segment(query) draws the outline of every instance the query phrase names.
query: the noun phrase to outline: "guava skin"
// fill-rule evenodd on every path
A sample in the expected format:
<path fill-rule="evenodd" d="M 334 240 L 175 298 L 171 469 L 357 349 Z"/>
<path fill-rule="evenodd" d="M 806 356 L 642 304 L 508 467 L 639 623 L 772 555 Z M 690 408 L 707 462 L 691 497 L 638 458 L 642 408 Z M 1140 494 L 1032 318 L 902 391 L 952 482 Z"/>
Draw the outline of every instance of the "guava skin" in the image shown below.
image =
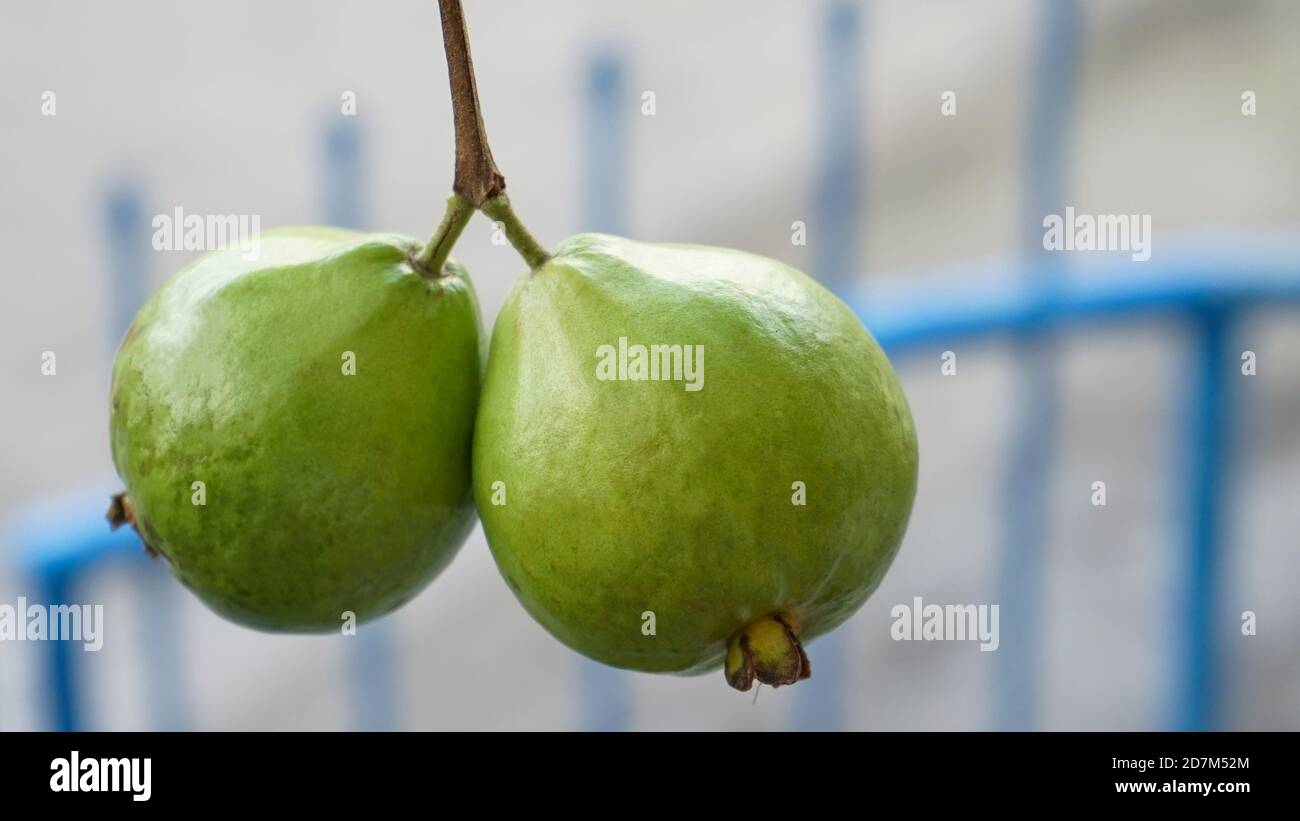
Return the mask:
<path fill-rule="evenodd" d="M 653 672 L 699 673 L 718 668 L 738 631 L 765 624 L 776 634 L 761 652 L 786 656 L 785 684 L 808 675 L 800 644 L 850 618 L 877 586 L 900 546 L 915 493 L 918 461 L 915 431 L 906 399 L 882 350 L 848 307 L 811 278 L 775 260 L 717 247 L 644 244 L 606 235 L 584 234 L 565 240 L 549 261 L 516 284 L 496 322 L 475 433 L 474 484 L 478 509 L 499 570 L 526 609 L 553 635 L 578 652 L 613 666 Z M 617 345 L 620 336 L 632 344 L 704 345 L 703 388 L 687 392 L 682 381 L 601 381 L 596 376 L 598 346 Z M 806 505 L 793 504 L 796 481 L 806 487 Z M 655 635 L 643 634 L 647 610 L 655 615 Z"/>
<path fill-rule="evenodd" d="M 470 444 L 485 355 L 477 299 L 465 269 L 450 262 L 441 277 L 422 277 L 407 259 L 419 246 L 409 237 L 318 228 L 294 228 L 265 232 L 257 259 L 245 260 L 237 248 L 206 255 L 178 273 L 139 311 L 122 343 L 113 366 L 110 423 L 113 460 L 125 484 L 134 524 L 148 546 L 166 559 L 174 575 L 215 611 L 246 626 L 275 631 L 339 630 L 348 610 L 361 622 L 390 612 L 420 591 L 450 561 L 473 525 Z M 345 351 L 355 355 L 355 375 L 344 375 Z M 205 505 L 193 504 L 198 481 L 204 482 Z"/>

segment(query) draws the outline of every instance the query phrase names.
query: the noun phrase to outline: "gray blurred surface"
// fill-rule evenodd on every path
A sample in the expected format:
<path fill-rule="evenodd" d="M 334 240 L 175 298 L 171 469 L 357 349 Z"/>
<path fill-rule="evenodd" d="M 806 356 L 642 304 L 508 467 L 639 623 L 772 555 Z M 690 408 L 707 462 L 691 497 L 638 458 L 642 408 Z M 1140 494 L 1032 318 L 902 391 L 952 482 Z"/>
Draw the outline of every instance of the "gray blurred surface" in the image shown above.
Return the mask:
<path fill-rule="evenodd" d="M 141 185 L 147 212 L 260 213 L 264 227 L 321 221 L 321 133 L 345 90 L 356 91 L 367 166 L 367 225 L 424 236 L 435 227 L 451 178 L 452 130 L 434 2 L 232 3 L 7 3 L 0 11 L 0 236 L 5 255 L 0 343 L 0 520 L 45 496 L 111 479 L 105 410 L 110 349 L 102 194 L 121 179 Z M 613 48 L 628 62 L 629 232 L 641 238 L 737 246 L 807 267 L 812 249 L 790 246 L 790 222 L 808 218 L 816 141 L 818 3 L 741 0 L 606 3 L 481 1 L 466 4 L 489 136 L 520 213 L 547 243 L 580 229 L 582 69 L 594 52 Z M 1069 173 L 1071 202 L 1083 213 L 1152 213 L 1156 250 L 1207 229 L 1295 231 L 1300 222 L 1300 4 L 1289 2 L 1119 2 L 1085 2 L 1086 35 Z M 1167 605 L 1177 534 L 1169 529 L 1179 381 L 1187 368 L 1178 328 L 1157 323 L 1068 336 L 1060 363 L 1065 414 L 1052 498 L 1043 652 L 1043 727 L 1103 729 L 1160 727 L 1167 714 L 1164 648 L 1179 629 Z M 866 2 L 866 204 L 860 271 L 877 280 L 957 261 L 1011 255 L 1015 248 L 1025 81 L 1033 7 L 1026 2 Z M 995 344 L 959 349 L 959 375 L 939 377 L 937 355 L 899 362 L 922 442 L 921 489 L 904 549 L 880 590 L 848 626 L 853 728 L 978 729 L 989 725 L 994 656 L 966 643 L 891 642 L 889 608 L 918 595 L 939 603 L 992 602 L 1015 350 Z M 1240 343 L 1259 354 L 1259 374 L 1240 388 L 1225 613 L 1258 612 L 1260 635 L 1245 639 L 1226 624 L 1231 727 L 1300 729 L 1300 507 L 1300 336 L 1295 313 L 1252 319 Z M 479 529 L 449 570 L 395 617 L 403 727 L 564 729 L 576 725 L 577 658 L 530 620 L 498 577 Z M 265 636 L 222 622 L 177 587 L 185 663 L 181 678 L 195 726 L 207 728 L 338 728 L 350 726 L 346 640 Z M 134 621 L 147 618 L 130 578 L 112 571 L 89 580 L 84 595 L 109 609 L 109 646 L 80 658 L 96 728 L 150 727 Z M 718 674 L 697 678 L 632 676 L 635 728 L 780 728 L 788 725 L 791 691 L 733 694 Z M 37 647 L 0 642 L 0 729 L 33 728 L 41 723 Z M 483 218 L 473 221 L 455 253 L 472 270 L 489 323 L 522 268 L 510 248 L 491 245 Z M 193 255 L 159 251 L 150 260 L 155 285 Z M 0 546 L 0 602 L 25 593 Z M 958 91 L 958 117 L 939 117 L 939 93 Z M 1088 504 L 1093 480 L 1108 481 L 1108 507 Z M 58 377 L 39 375 L 43 350 L 58 352 Z M 657 116 L 639 116 L 641 90 L 657 93 Z M 1240 116 L 1240 93 L 1257 93 L 1259 116 Z M 58 116 L 41 117 L 42 91 L 56 91 Z"/>

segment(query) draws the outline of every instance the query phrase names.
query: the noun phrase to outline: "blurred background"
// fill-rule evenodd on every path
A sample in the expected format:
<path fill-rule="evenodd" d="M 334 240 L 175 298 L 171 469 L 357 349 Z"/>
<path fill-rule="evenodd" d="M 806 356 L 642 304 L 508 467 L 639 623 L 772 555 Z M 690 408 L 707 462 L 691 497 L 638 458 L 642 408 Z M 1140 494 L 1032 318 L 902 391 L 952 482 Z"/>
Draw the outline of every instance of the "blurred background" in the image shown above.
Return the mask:
<path fill-rule="evenodd" d="M 883 585 L 850 623 L 810 646 L 815 678 L 796 687 L 736 694 L 718 673 L 690 678 L 621 673 L 584 661 L 548 635 L 513 601 L 477 529 L 451 567 L 407 607 L 350 638 L 265 636 L 220 620 L 142 554 L 129 531 L 109 536 L 101 515 L 117 483 L 108 450 L 108 368 L 121 331 L 142 300 L 195 253 L 150 248 L 154 214 L 260 214 L 262 227 L 329 222 L 427 236 L 438 223 L 451 180 L 453 130 L 434 0 L 189 4 L 75 1 L 4 4 L 0 16 L 0 244 L 5 253 L 0 341 L 0 603 L 70 601 L 105 605 L 105 648 L 92 654 L 71 643 L 0 641 L 0 729 L 570 729 L 1151 729 L 1184 728 L 1300 729 L 1300 304 L 1300 48 L 1300 5 L 1288 0 L 983 0 L 716 0 L 712 3 L 484 0 L 465 3 L 489 136 L 519 213 L 546 244 L 583 229 L 738 247 L 784 260 L 819 277 L 858 309 L 896 361 L 922 442 L 920 487 L 907 539 Z M 1151 215 L 1152 260 L 1136 264 L 1127 254 L 1043 253 L 1041 219 L 1070 205 L 1079 213 Z M 892 641 L 890 609 L 920 596 L 928 604 L 1000 604 L 1001 646 L 993 653 L 968 642 Z M 471 270 L 490 324 L 522 265 L 476 217 L 454 252 Z M 57 375 L 42 375 L 43 352 L 57 353 Z M 1242 612 L 1256 614 L 1257 635 L 1242 635 Z M 1256 375 L 1240 373 L 1244 350 L 1256 354 Z M 1107 505 L 1093 505 L 1094 481 L 1106 482 Z M 955 353 L 956 373 L 942 374 L 943 352 Z"/>

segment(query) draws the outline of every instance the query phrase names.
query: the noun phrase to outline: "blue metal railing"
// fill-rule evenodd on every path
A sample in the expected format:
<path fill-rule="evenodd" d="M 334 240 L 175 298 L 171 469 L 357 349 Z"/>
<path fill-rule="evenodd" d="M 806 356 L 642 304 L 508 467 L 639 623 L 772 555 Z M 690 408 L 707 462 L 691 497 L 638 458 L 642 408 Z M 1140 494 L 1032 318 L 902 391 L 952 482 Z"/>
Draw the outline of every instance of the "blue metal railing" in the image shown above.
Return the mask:
<path fill-rule="evenodd" d="M 818 165 L 812 193 L 812 219 L 807 240 L 813 255 L 812 275 L 832 290 L 843 291 L 859 267 L 861 227 L 864 223 L 863 184 L 865 131 L 862 117 L 864 81 L 861 49 L 863 18 L 860 4 L 851 0 L 825 0 L 818 37 L 820 42 L 818 87 L 822 90 L 818 113 Z M 808 650 L 815 659 L 814 676 L 790 691 L 793 727 L 800 730 L 831 730 L 844 726 L 847 712 L 848 636 L 842 629 L 818 638 Z"/>
<path fill-rule="evenodd" d="M 586 230 L 617 234 L 626 232 L 627 125 L 629 99 L 627 95 L 623 64 L 613 53 L 602 53 L 593 57 L 586 68 L 585 168 L 581 194 L 585 209 L 583 222 Z M 617 731 L 627 729 L 631 719 L 630 673 L 582 657 L 579 661 L 579 727 L 588 731 Z"/>
<path fill-rule="evenodd" d="M 344 658 L 349 676 L 353 726 L 356 730 L 379 731 L 396 729 L 399 698 L 393 622 L 385 618 L 359 626 L 356 635 L 344 643 Z M 331 113 L 325 127 L 324 153 L 321 178 L 324 183 L 325 220 L 328 225 L 364 231 L 366 212 L 362 142 L 363 135 L 354 118 Z"/>
<path fill-rule="evenodd" d="M 1040 623 L 1032 616 L 1040 611 L 1044 572 L 1043 560 L 1051 467 L 1057 436 L 1059 394 L 1054 340 L 1028 328 L 1015 339 L 1023 359 L 1016 373 L 1015 435 L 1004 471 L 1002 500 L 1004 528 L 998 565 L 998 597 L 1003 619 L 1004 650 L 997 660 L 993 726 L 1008 730 L 1028 729 L 1035 723 Z M 1052 0 L 1041 4 L 1024 135 L 1025 165 L 1018 230 L 1024 259 L 1036 263 L 1024 266 L 1024 286 L 1031 289 L 1053 289 L 1060 278 L 1057 260 L 1042 248 L 1042 219 L 1048 213 L 1064 213 L 1068 157 L 1068 119 L 1073 109 L 1076 57 L 1078 50 L 1079 10 L 1075 0 Z"/>
<path fill-rule="evenodd" d="M 141 645 L 149 649 L 143 658 L 144 673 L 142 677 L 154 728 L 161 730 L 173 730 L 185 727 L 189 711 L 188 696 L 181 659 L 181 626 L 174 616 L 180 595 L 170 574 L 158 563 L 141 569 L 134 601 L 141 612 L 150 615 L 139 620 Z M 108 350 L 113 351 L 149 292 L 150 224 L 144 212 L 141 193 L 134 186 L 122 185 L 109 192 L 107 200 L 109 260 L 113 297 L 110 306 L 112 312 Z M 51 674 L 57 669 L 65 676 L 72 673 L 75 655 L 73 649 L 64 642 L 51 642 Z M 74 705 L 64 704 L 73 721 L 77 712 Z"/>

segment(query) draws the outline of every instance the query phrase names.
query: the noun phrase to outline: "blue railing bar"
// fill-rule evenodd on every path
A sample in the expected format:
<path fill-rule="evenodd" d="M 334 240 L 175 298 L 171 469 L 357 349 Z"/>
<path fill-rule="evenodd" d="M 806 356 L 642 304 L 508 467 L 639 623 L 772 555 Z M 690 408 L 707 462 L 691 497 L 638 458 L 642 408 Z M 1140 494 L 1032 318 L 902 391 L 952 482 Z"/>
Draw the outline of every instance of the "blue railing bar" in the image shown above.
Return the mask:
<path fill-rule="evenodd" d="M 996 729 L 1030 729 L 1037 721 L 1041 609 L 1047 504 L 1055 445 L 1059 403 L 1054 340 L 1028 327 L 1015 332 L 1019 363 L 1016 373 L 1013 431 L 1003 472 L 1002 504 L 1003 534 L 997 561 L 997 599 L 1004 615 L 1003 641 L 994 666 L 992 721 Z M 1048 267 L 1063 257 L 1048 258 L 1041 243 L 1041 223 L 1045 213 L 1062 212 L 1068 154 L 1068 122 L 1074 103 L 1074 81 L 1078 44 L 1078 9 L 1075 0 L 1040 0 L 1033 70 L 1029 77 L 1029 97 L 1024 135 L 1025 162 L 1018 232 L 1024 258 L 1039 263 L 1022 269 L 1028 287 L 1052 290 L 1060 277 Z"/>
<path fill-rule="evenodd" d="M 118 185 L 107 193 L 105 203 L 110 291 L 109 343 L 106 350 L 113 351 L 147 292 L 147 224 L 138 192 L 129 185 Z M 166 726 L 179 720 L 180 695 L 169 696 L 166 670 L 172 665 L 177 643 L 166 601 L 144 590 L 142 606 L 152 616 L 142 621 L 142 645 L 150 650 L 145 662 L 150 701 L 158 701 Z M 83 567 L 68 563 L 62 549 L 43 538 L 49 531 L 38 534 L 20 524 L 19 561 L 26 578 L 32 578 L 48 605 L 77 604 L 68 598 Z M 50 698 L 49 725 L 64 730 L 82 729 L 84 720 L 77 695 L 76 656 L 81 646 L 74 642 L 51 641 L 46 644 L 46 691 Z M 66 532 L 69 524 L 88 526 L 88 520 L 68 522 L 66 509 L 51 516 L 61 526 L 55 530 Z M 118 540 L 140 555 L 144 555 L 138 540 L 128 529 Z M 98 526 L 102 532 L 107 525 L 101 514 L 107 509 L 108 493 L 104 493 L 90 510 L 99 509 Z M 43 548 L 49 555 L 42 561 L 33 560 Z"/>
<path fill-rule="evenodd" d="M 1003 529 L 997 563 L 997 602 L 1002 612 L 1002 641 L 994 669 L 992 724 L 998 730 L 1029 730 L 1037 723 L 1044 554 L 1052 460 L 1055 455 L 1059 397 L 1053 364 L 1056 358 L 1054 339 L 1023 329 L 1017 332 L 1016 396 L 1007 458 L 1003 466 L 1001 498 Z"/>
<path fill-rule="evenodd" d="M 365 211 L 361 141 L 361 131 L 352 117 L 343 116 L 336 111 L 325 126 L 324 155 L 322 173 L 326 222 L 331 226 L 361 230 L 366 226 L 363 216 Z"/>
<path fill-rule="evenodd" d="M 1018 234 L 1024 251 L 1030 258 L 1041 253 L 1042 219 L 1049 213 L 1063 214 L 1068 165 L 1070 121 L 1075 102 L 1080 32 L 1079 6 L 1077 0 L 1040 0 L 1037 4 L 1039 17 L 1034 46 L 1033 69 L 1027 82 L 1029 95 L 1023 139 L 1025 160 Z"/>
<path fill-rule="evenodd" d="M 816 50 L 819 56 L 818 160 L 812 195 L 813 218 L 808 228 L 813 274 L 825 287 L 838 291 L 850 284 L 858 271 L 861 232 L 864 221 L 864 156 L 865 133 L 862 113 L 865 107 L 862 49 L 863 16 L 860 3 L 855 0 L 824 0 Z"/>
<path fill-rule="evenodd" d="M 1252 259 L 1245 247 L 1237 260 L 1216 271 L 1189 261 L 1180 278 L 1174 263 L 1135 273 L 1138 269 L 1119 265 L 1112 276 L 1072 277 L 1053 289 L 1027 289 L 1014 278 L 982 283 L 955 282 L 949 277 L 917 277 L 915 286 L 890 286 L 848 295 L 847 301 L 891 356 L 936 345 L 948 347 L 964 341 L 1014 333 L 1054 331 L 1141 315 L 1195 313 L 1213 306 L 1275 306 L 1300 300 L 1300 254 L 1288 258 Z M 939 287 L 941 280 L 952 284 Z"/>
<path fill-rule="evenodd" d="M 345 661 L 349 674 L 353 727 L 362 731 L 383 731 L 395 729 L 397 725 L 396 711 L 399 704 L 395 671 L 394 625 L 388 618 L 360 625 L 355 636 L 344 638 Z M 325 124 L 322 178 L 324 184 L 325 222 L 332 226 L 361 230 L 365 228 L 364 174 L 361 130 L 353 117 L 344 116 L 336 109 Z"/>
<path fill-rule="evenodd" d="M 616 234 L 626 231 L 627 123 L 627 116 L 639 99 L 627 93 L 624 64 L 615 53 L 597 53 L 591 58 L 586 70 L 586 111 L 587 123 L 583 177 L 584 210 L 583 214 L 584 230 Z"/>
<path fill-rule="evenodd" d="M 850 286 L 858 269 L 863 212 L 864 132 L 862 113 L 865 101 L 862 56 L 863 17 L 861 5 L 853 0 L 825 0 L 817 33 L 819 62 L 818 92 L 818 165 L 812 197 L 812 219 L 808 228 L 813 276 L 833 291 L 841 291 Z M 849 632 L 838 630 L 822 636 L 808 647 L 813 665 L 813 677 L 790 691 L 793 728 L 800 730 L 835 730 L 844 728 L 847 711 Z"/>
<path fill-rule="evenodd" d="M 1173 562 L 1178 571 L 1170 634 L 1176 636 L 1170 668 L 1170 686 L 1174 729 L 1188 731 L 1220 730 L 1221 677 L 1220 618 L 1224 574 L 1221 566 L 1225 477 L 1230 469 L 1231 408 L 1239 361 L 1230 347 L 1233 318 L 1229 310 L 1208 310 L 1197 316 L 1193 325 L 1192 368 L 1187 393 L 1169 413 L 1184 420 L 1176 453 L 1173 486 L 1184 488 L 1180 517 L 1187 531 L 1177 534 L 1182 541 L 1181 560 Z"/>
<path fill-rule="evenodd" d="M 75 679 L 77 674 L 74 655 L 82 647 L 79 643 L 71 641 L 46 641 L 44 649 L 46 658 L 45 690 L 48 701 L 48 715 L 49 729 L 59 732 L 73 732 L 85 729 Z M 40 577 L 37 588 L 42 596 L 40 604 L 53 604 L 72 603 L 70 577 L 65 574 L 55 574 Z"/>
<path fill-rule="evenodd" d="M 128 527 L 111 534 L 104 518 L 110 495 L 116 488 L 107 486 L 32 504 L 25 513 L 11 524 L 11 543 L 15 545 L 14 567 L 19 577 L 33 581 L 29 604 L 72 604 L 76 579 L 84 572 L 118 561 L 134 561 L 144 564 L 148 561 L 139 540 Z M 69 641 L 42 642 L 46 729 L 58 731 L 86 730 L 79 697 L 77 656 L 83 651 L 80 643 Z M 108 634 L 105 642 L 111 641 L 112 624 L 106 616 Z M 83 544 L 93 544 L 93 549 L 86 549 Z"/>
<path fill-rule="evenodd" d="M 624 64 L 613 50 L 594 55 L 585 67 L 585 150 L 582 190 L 584 208 L 583 229 L 622 235 L 626 230 L 627 118 L 639 99 L 626 93 Z M 585 658 L 579 658 L 579 681 L 578 722 L 581 729 L 589 731 L 620 731 L 630 727 L 632 706 L 630 674 Z"/>
<path fill-rule="evenodd" d="M 105 202 L 110 290 L 109 315 L 106 323 L 113 349 L 142 298 L 145 263 L 143 253 L 147 239 L 139 196 L 131 186 L 119 185 L 107 192 Z M 65 561 L 60 546 L 50 544 L 46 538 L 49 531 L 36 532 L 31 523 L 38 520 L 30 513 L 16 524 L 17 564 L 21 577 L 32 581 L 41 601 L 32 603 L 55 605 L 76 603 L 67 598 L 80 567 Z M 83 720 L 76 695 L 76 654 L 81 648 L 75 642 L 49 641 L 43 647 L 45 658 L 45 689 L 48 699 L 48 724 L 62 730 L 81 729 Z M 66 532 L 69 527 L 68 513 L 43 506 L 38 509 L 49 512 L 43 519 L 57 524 L 57 529 Z M 109 492 L 98 499 L 101 515 L 99 523 L 101 529 L 107 527 L 101 512 L 107 509 Z M 49 550 L 49 557 L 37 558 L 42 548 Z M 128 538 L 139 549 L 139 542 L 128 534 Z"/>
<path fill-rule="evenodd" d="M 397 655 L 394 638 L 395 626 L 390 617 L 360 624 L 354 637 L 343 639 L 350 673 L 353 725 L 359 731 L 391 731 L 397 729 L 397 711 L 400 704 L 397 682 L 396 665 Z"/>
<path fill-rule="evenodd" d="M 179 661 L 181 641 L 179 622 L 175 616 L 178 606 L 176 585 L 167 568 L 158 563 L 143 569 L 134 604 L 147 616 L 139 621 L 141 647 L 145 649 L 142 660 L 149 716 L 157 730 L 176 730 L 184 727 L 186 711 L 183 676 L 184 668 Z M 111 193 L 108 204 L 111 278 L 114 311 L 109 350 L 113 353 L 131 321 L 148 296 L 150 222 L 145 215 L 139 192 L 125 185 Z"/>
<path fill-rule="evenodd" d="M 137 535 L 129 526 L 110 531 L 105 516 L 111 494 L 121 487 L 116 483 L 36 503 L 14 522 L 15 565 L 21 577 L 33 579 L 40 604 L 82 604 L 72 598 L 77 581 L 96 569 L 116 564 L 137 564 L 142 577 L 136 603 L 144 614 L 141 623 L 141 645 L 145 653 L 148 713 L 156 729 L 173 730 L 184 726 L 186 712 L 182 674 L 177 658 L 180 644 L 174 612 L 175 581 L 157 562 L 150 560 Z M 87 730 L 79 696 L 82 687 L 77 677 L 77 658 L 83 651 L 80 642 L 50 641 L 44 643 L 47 728 L 60 731 Z M 105 612 L 105 648 L 115 646 L 115 618 Z"/>
<path fill-rule="evenodd" d="M 108 257 L 111 298 L 109 320 L 110 352 L 114 352 L 135 314 L 147 299 L 149 291 L 148 283 L 149 223 L 144 214 L 139 192 L 133 187 L 123 184 L 114 187 L 107 195 L 107 211 L 109 252 Z"/>
<path fill-rule="evenodd" d="M 111 493 L 119 488 L 106 486 L 100 489 L 36 503 L 12 524 L 11 543 L 15 546 L 14 567 L 19 578 L 32 580 L 28 604 L 51 604 L 94 603 L 74 601 L 74 581 L 89 571 L 119 562 L 136 562 L 144 566 L 148 560 L 139 539 L 129 527 L 110 532 L 104 517 Z M 83 652 L 81 643 L 69 641 L 42 642 L 43 659 L 41 677 L 44 695 L 45 729 L 67 732 L 87 729 L 81 705 L 77 658 Z M 111 646 L 114 627 L 111 615 L 106 614 L 106 646 Z"/>

